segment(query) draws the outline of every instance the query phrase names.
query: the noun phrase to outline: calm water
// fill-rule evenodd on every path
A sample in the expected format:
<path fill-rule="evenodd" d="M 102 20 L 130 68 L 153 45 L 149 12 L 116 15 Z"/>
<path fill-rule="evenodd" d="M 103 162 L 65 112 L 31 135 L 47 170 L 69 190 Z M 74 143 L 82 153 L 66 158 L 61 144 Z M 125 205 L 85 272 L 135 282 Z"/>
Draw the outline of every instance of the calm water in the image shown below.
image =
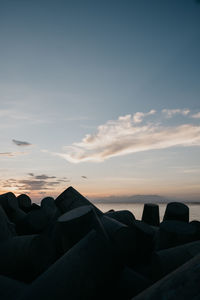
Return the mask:
<path fill-rule="evenodd" d="M 96 206 L 104 212 L 105 212 L 111 209 L 118 210 L 125 210 L 123 209 L 129 210 L 135 215 L 136 219 L 141 219 L 142 214 L 143 210 L 144 204 L 137 204 L 139 203 L 131 204 L 124 204 L 120 203 L 120 204 L 111 203 L 103 204 L 99 203 L 94 205 L 96 205 Z M 189 204 L 190 212 L 190 220 L 199 220 L 200 222 L 200 204 Z M 160 212 L 160 219 L 162 222 L 162 220 L 166 206 L 166 204 L 159 204 Z"/>

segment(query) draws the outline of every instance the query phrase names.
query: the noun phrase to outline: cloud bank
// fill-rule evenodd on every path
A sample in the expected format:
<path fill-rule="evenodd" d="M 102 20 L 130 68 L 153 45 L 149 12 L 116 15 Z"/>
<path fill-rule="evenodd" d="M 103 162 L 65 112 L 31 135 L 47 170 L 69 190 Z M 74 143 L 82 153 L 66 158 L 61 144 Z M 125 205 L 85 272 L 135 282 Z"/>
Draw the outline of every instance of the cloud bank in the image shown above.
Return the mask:
<path fill-rule="evenodd" d="M 200 146 L 200 125 L 185 124 L 174 126 L 170 126 L 166 127 L 156 123 L 141 124 L 143 118 L 156 113 L 153 110 L 148 113 L 138 113 L 131 115 L 120 116 L 117 120 L 111 120 L 104 124 L 99 126 L 95 134 L 87 134 L 79 143 L 74 143 L 70 146 L 64 147 L 65 153 L 55 153 L 59 156 L 70 162 L 75 163 L 90 161 L 96 162 L 100 162 L 112 157 L 156 149 L 163 149 L 175 146 L 180 146 L 184 147 L 189 146 Z M 175 110 L 163 110 L 162 112 L 166 113 L 170 118 L 174 115 L 179 113 L 186 117 L 190 112 L 187 110 L 181 110 L 177 109 Z"/>

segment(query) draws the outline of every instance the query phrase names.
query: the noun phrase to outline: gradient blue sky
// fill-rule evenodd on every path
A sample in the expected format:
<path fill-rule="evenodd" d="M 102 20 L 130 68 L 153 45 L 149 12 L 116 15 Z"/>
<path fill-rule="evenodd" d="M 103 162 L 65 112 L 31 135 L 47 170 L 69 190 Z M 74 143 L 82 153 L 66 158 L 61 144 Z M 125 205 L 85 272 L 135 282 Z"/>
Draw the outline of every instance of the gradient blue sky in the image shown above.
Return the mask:
<path fill-rule="evenodd" d="M 103 1 L 25 0 L 0 0 L 0 142 L 0 192 L 12 191 L 16 194 L 27 193 L 35 199 L 41 198 L 46 195 L 55 196 L 68 186 L 72 185 L 89 198 L 110 195 L 154 194 L 196 200 L 200 200 L 200 17 L 200 4 L 192 0 L 111 0 Z"/>

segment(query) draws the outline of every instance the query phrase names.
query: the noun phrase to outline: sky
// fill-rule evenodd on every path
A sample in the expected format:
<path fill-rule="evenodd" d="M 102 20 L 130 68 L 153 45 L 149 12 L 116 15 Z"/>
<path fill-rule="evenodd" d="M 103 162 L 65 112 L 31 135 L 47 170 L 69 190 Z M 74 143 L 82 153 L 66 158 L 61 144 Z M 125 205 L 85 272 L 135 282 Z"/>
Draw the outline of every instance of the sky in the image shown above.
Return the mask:
<path fill-rule="evenodd" d="M 64 190 L 71 185 L 84 195 L 91 199 L 109 196 L 119 196 L 123 199 L 131 195 L 154 195 L 191 200 L 200 201 L 200 5 L 199 1 L 191 0 L 60 0 L 0 0 L 0 193 L 11 191 L 18 195 L 25 192 L 36 201 L 46 196 L 56 197 Z"/>

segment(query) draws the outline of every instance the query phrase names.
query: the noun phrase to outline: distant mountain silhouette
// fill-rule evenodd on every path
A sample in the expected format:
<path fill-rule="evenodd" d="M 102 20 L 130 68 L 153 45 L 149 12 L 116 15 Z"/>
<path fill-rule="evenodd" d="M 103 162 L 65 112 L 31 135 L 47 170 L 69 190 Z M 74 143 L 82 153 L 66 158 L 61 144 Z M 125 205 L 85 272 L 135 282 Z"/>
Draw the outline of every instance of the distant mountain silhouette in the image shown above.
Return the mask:
<path fill-rule="evenodd" d="M 159 195 L 132 195 L 130 196 L 113 196 L 103 197 L 94 199 L 90 199 L 95 203 L 167 203 L 173 201 L 179 201 L 176 199 L 177 200 L 167 198 Z"/>

